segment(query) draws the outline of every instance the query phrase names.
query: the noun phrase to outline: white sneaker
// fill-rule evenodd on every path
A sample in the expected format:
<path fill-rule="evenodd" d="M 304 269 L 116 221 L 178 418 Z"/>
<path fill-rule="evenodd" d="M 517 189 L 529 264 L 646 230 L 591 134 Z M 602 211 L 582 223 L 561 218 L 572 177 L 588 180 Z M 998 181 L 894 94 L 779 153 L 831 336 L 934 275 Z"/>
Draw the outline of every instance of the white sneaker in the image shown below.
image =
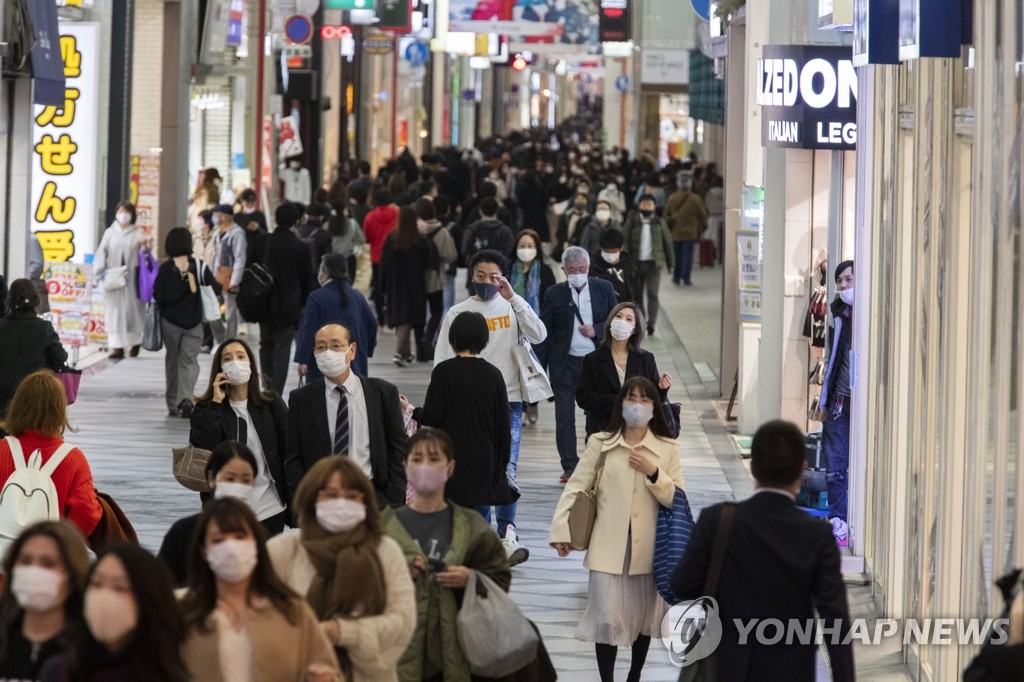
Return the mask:
<path fill-rule="evenodd" d="M 846 547 L 848 543 L 848 523 L 837 517 L 832 517 L 830 521 L 833 530 L 833 534 L 839 547 Z"/>
<path fill-rule="evenodd" d="M 528 560 L 530 554 L 528 549 L 524 547 L 519 543 L 515 527 L 510 524 L 507 528 L 505 537 L 501 541 L 506 553 L 510 567 L 518 565 Z"/>

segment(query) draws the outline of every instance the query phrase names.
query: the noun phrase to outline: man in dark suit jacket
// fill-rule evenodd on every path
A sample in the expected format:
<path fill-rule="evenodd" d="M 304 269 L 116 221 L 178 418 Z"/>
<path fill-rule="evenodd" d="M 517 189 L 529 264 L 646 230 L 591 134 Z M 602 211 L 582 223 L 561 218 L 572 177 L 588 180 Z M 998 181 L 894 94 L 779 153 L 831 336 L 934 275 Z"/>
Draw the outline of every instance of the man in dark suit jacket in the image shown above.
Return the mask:
<path fill-rule="evenodd" d="M 575 417 L 575 399 L 577 385 L 584 357 L 595 349 L 603 337 L 605 322 L 617 299 L 614 289 L 607 281 L 589 276 L 590 258 L 586 250 L 577 246 L 571 246 L 563 252 L 562 263 L 568 281 L 549 288 L 541 307 L 541 318 L 548 332 L 546 341 L 536 348 L 541 365 L 547 367 L 555 399 L 556 443 L 563 470 L 562 483 L 567 482 L 578 462 Z"/>
<path fill-rule="evenodd" d="M 772 646 L 756 643 L 756 626 L 747 633 L 747 642 L 741 645 L 735 618 L 746 628 L 751 620 L 779 619 L 788 628 L 792 619 L 802 628 L 817 615 L 829 629 L 823 632 L 832 666 L 833 680 L 843 682 L 855 680 L 852 646 L 842 644 L 851 626 L 845 589 L 840 570 L 840 555 L 829 525 L 797 508 L 794 497 L 800 487 L 802 471 L 806 465 L 803 433 L 794 425 L 780 420 L 764 424 L 753 437 L 751 452 L 752 472 L 758 486 L 755 495 L 736 505 L 728 535 L 716 594 L 705 595 L 705 582 L 724 505 L 711 506 L 701 513 L 683 559 L 673 575 L 672 588 L 683 601 L 709 595 L 717 600 L 723 628 L 722 640 L 717 650 L 718 680 L 732 682 L 814 682 L 816 646 L 783 641 Z M 776 632 L 773 627 L 764 629 L 769 638 Z"/>
<path fill-rule="evenodd" d="M 274 279 L 270 300 L 270 316 L 266 321 L 260 322 L 260 363 L 272 389 L 279 395 L 283 393 L 290 362 L 289 355 L 304 305 L 312 288 L 313 273 L 310 262 L 308 249 L 294 233 L 299 217 L 299 209 L 292 204 L 284 203 L 275 210 L 276 229 L 266 240 L 259 260 L 267 267 Z"/>
<path fill-rule="evenodd" d="M 373 481 L 377 492 L 379 506 L 399 506 L 405 503 L 406 483 L 404 464 L 406 436 L 397 387 L 383 380 L 358 376 L 350 369 L 357 350 L 350 331 L 341 324 L 327 324 L 315 336 L 315 359 L 324 377 L 291 392 L 289 402 L 288 444 L 285 465 L 288 488 L 293 493 L 306 473 L 316 461 L 326 456 L 343 455 L 351 457 Z"/>

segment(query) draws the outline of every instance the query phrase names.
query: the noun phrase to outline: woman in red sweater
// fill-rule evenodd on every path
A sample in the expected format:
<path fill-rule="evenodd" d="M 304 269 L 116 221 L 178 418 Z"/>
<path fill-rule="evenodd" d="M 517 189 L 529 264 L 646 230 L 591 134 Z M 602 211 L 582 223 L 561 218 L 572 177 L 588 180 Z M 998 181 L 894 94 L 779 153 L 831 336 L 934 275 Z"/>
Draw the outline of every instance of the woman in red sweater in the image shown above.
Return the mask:
<path fill-rule="evenodd" d="M 16 438 L 26 462 L 37 449 L 41 452 L 43 466 L 64 442 L 62 435 L 68 427 L 67 404 L 63 386 L 54 373 L 48 370 L 40 370 L 29 375 L 20 383 L 8 408 L 2 427 L 11 435 L 0 441 L 0 491 L 15 469 L 9 438 Z M 72 447 L 51 476 L 57 495 L 61 518 L 66 518 L 76 525 L 87 538 L 93 533 L 101 517 L 102 511 L 97 499 L 90 468 L 86 456 L 76 447 Z"/>
<path fill-rule="evenodd" d="M 383 326 L 385 319 L 384 315 L 385 299 L 381 260 L 385 241 L 390 233 L 397 228 L 398 222 L 399 208 L 393 203 L 392 195 L 386 190 L 377 190 L 373 196 L 374 207 L 365 217 L 363 227 L 364 234 L 371 250 L 372 274 L 372 299 L 375 306 L 375 311 L 379 325 Z"/>

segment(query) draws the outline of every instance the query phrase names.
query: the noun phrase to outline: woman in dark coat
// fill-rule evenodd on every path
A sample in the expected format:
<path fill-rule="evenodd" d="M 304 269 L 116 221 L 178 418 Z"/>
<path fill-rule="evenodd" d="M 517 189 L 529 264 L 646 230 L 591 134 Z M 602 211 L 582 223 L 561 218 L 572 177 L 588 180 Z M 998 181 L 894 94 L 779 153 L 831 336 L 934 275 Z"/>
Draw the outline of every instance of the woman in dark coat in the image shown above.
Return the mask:
<path fill-rule="evenodd" d="M 445 496 L 459 506 L 483 508 L 512 503 L 514 498 L 506 475 L 511 443 L 507 392 L 503 375 L 496 367 L 478 356 L 486 346 L 489 339 L 488 323 L 480 313 L 464 312 L 455 317 L 449 329 L 449 341 L 457 356 L 437 364 L 433 370 L 423 406 L 413 411 L 413 418 L 422 425 L 440 428 L 453 439 L 456 466 L 447 483 Z"/>
<path fill-rule="evenodd" d="M 383 275 L 387 324 L 396 330 L 396 346 L 393 362 L 401 368 L 416 360 L 412 354 L 410 337 L 413 328 L 422 329 L 426 323 L 426 276 L 428 271 L 437 268 L 438 256 L 433 244 L 418 230 L 416 212 L 410 205 L 400 209 L 397 229 L 388 236 L 384 243 L 381 264 Z"/>
<path fill-rule="evenodd" d="M 0 405 L 0 418 L 5 414 L 8 405 L 22 379 L 35 371 L 46 368 L 56 370 L 66 363 L 68 357 L 51 322 L 37 317 L 36 308 L 40 302 L 34 283 L 27 279 L 17 279 L 11 283 L 5 304 L 5 316 L 0 319 Z"/>
<path fill-rule="evenodd" d="M 625 302 L 617 305 L 610 311 L 602 345 L 584 358 L 577 387 L 576 401 L 586 414 L 586 438 L 597 432 L 605 431 L 622 386 L 626 379 L 639 376 L 649 379 L 658 389 L 663 404 L 673 380 L 668 373 L 659 375 L 654 355 L 640 347 L 646 333 L 646 323 L 642 313 L 634 303 Z"/>
<path fill-rule="evenodd" d="M 236 441 L 246 444 L 259 464 L 249 505 L 270 535 L 281 533 L 287 520 L 291 518 L 290 503 L 284 466 L 288 409 L 279 394 L 263 390 L 255 356 L 242 340 L 227 338 L 213 355 L 210 384 L 205 394 L 198 398 L 191 416 L 189 441 L 193 446 L 211 451 L 224 441 Z"/>

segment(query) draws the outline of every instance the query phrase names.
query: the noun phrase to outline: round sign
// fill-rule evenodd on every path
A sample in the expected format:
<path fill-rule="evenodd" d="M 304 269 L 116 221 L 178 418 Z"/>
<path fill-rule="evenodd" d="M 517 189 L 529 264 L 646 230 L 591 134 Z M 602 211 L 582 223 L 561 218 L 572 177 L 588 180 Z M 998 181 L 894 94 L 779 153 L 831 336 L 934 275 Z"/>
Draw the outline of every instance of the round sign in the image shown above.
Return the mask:
<path fill-rule="evenodd" d="M 429 57 L 429 47 L 423 42 L 416 41 L 409 44 L 405 51 L 405 59 L 413 66 L 421 66 L 426 63 Z"/>
<path fill-rule="evenodd" d="M 710 21 L 711 4 L 709 0 L 691 0 L 691 3 L 694 10 L 704 21 Z"/>
<path fill-rule="evenodd" d="M 292 15 L 285 20 L 284 27 L 284 31 L 287 38 L 292 44 L 303 44 L 309 41 L 313 34 L 313 24 L 310 18 L 304 15 Z"/>
<path fill-rule="evenodd" d="M 624 75 L 621 75 L 616 78 L 615 82 L 615 86 L 618 91 L 622 93 L 628 93 L 630 86 L 630 80 L 628 76 Z"/>

